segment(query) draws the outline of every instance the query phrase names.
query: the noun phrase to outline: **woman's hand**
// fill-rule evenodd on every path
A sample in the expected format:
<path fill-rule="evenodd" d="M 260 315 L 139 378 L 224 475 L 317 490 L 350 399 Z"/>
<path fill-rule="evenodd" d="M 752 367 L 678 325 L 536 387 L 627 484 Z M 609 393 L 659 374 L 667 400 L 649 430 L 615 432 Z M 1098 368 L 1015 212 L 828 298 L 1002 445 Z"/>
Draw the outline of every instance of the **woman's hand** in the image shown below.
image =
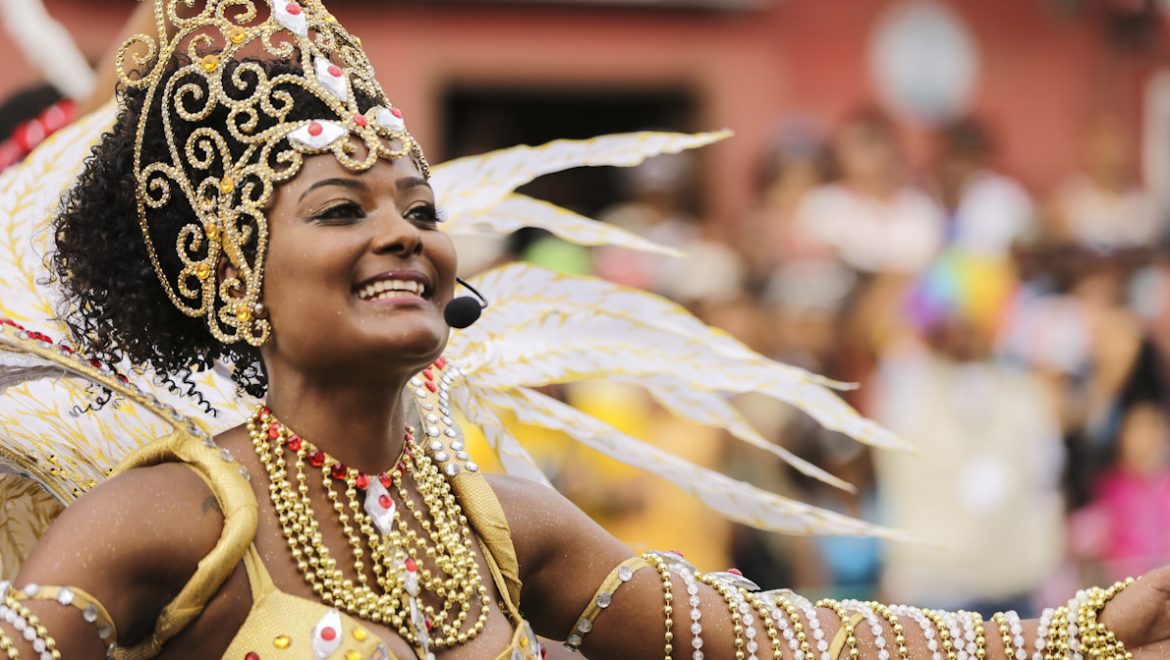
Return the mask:
<path fill-rule="evenodd" d="M 1170 655 L 1170 565 L 1147 574 L 1119 594 L 1105 606 L 1099 620 L 1121 640 L 1136 658 L 1165 658 Z"/>

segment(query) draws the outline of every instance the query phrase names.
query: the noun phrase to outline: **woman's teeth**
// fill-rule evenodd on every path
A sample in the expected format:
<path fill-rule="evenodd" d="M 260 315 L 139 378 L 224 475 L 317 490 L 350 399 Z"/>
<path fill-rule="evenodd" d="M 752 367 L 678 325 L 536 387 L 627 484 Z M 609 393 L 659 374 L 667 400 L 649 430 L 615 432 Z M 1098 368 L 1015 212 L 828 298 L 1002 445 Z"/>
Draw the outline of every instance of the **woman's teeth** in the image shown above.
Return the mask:
<path fill-rule="evenodd" d="M 424 285 L 418 282 L 402 280 L 380 280 L 362 287 L 357 294 L 360 299 L 367 301 L 371 301 L 403 294 L 422 296 L 425 289 Z"/>

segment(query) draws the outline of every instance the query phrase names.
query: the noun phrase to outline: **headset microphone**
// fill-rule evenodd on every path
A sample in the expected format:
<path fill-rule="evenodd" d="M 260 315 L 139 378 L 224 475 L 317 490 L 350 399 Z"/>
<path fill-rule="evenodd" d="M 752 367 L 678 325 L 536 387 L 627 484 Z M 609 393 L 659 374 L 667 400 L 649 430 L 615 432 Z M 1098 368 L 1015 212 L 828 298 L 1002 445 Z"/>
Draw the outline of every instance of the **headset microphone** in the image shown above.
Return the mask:
<path fill-rule="evenodd" d="M 484 296 L 464 280 L 456 278 L 457 282 L 472 293 L 476 297 L 464 296 L 455 298 L 448 303 L 444 310 L 444 317 L 447 324 L 453 328 L 460 329 L 467 328 L 478 320 L 483 309 L 488 308 L 488 302 Z"/>

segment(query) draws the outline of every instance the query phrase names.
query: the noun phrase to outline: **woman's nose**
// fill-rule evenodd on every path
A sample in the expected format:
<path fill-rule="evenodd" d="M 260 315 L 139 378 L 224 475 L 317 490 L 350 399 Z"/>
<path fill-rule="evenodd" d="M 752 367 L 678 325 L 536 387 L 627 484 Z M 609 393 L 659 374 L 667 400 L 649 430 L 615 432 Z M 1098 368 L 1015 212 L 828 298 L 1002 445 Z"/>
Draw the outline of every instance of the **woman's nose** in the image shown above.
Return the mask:
<path fill-rule="evenodd" d="M 395 210 L 390 210 L 382 214 L 375 224 L 376 234 L 373 243 L 373 250 L 378 253 L 387 253 L 405 257 L 419 255 L 422 251 L 422 237 L 421 230 L 413 223 L 404 218 Z"/>

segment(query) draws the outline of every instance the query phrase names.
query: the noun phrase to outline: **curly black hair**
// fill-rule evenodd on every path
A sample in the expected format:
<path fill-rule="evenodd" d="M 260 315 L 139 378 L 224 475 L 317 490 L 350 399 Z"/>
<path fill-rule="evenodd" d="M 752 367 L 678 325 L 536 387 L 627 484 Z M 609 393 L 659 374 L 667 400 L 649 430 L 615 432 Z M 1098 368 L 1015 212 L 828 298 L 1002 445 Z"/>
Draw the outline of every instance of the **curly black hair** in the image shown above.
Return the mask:
<path fill-rule="evenodd" d="M 113 126 L 95 146 L 78 181 L 65 198 L 54 224 L 56 249 L 50 267 L 63 288 L 64 298 L 59 315 L 71 330 L 75 342 L 92 357 L 116 363 L 125 358 L 135 365 L 151 367 L 172 389 L 190 390 L 190 374 L 210 368 L 217 360 L 232 365 L 235 385 L 254 397 L 262 397 L 268 388 L 258 349 L 242 341 L 228 346 L 213 338 L 203 318 L 188 317 L 170 302 L 152 267 L 138 221 L 133 151 L 138 120 L 144 108 L 146 95 L 143 89 L 123 88 L 119 90 L 120 109 Z M 150 215 L 151 234 L 164 272 L 177 274 L 182 267 L 173 246 L 181 228 L 195 221 L 194 213 L 182 195 L 172 195 L 170 202 Z M 295 101 L 289 121 L 330 116 L 325 104 L 299 85 L 281 86 Z M 165 135 L 149 130 L 142 144 L 142 163 L 170 161 Z M 261 61 L 261 65 L 270 78 L 301 69 L 284 61 Z M 227 111 L 221 105 L 201 124 L 227 129 Z M 183 145 L 194 126 L 174 130 L 177 143 Z M 256 131 L 263 131 L 275 122 L 261 115 Z M 158 117 L 162 94 L 157 95 L 149 112 Z M 363 107 L 377 104 L 355 89 Z"/>

